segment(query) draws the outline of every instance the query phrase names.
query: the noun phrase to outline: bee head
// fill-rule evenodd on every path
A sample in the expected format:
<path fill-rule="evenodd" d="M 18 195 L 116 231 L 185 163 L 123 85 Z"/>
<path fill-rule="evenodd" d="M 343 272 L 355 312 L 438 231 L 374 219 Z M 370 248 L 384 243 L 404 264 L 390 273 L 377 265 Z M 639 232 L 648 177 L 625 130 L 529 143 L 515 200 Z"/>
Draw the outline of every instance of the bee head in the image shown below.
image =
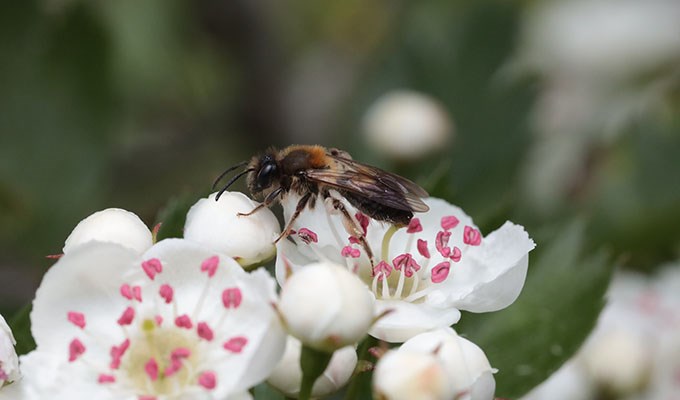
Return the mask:
<path fill-rule="evenodd" d="M 259 157 L 253 159 L 248 177 L 248 186 L 250 191 L 253 196 L 257 196 L 261 193 L 274 185 L 279 180 L 280 174 L 280 169 L 274 155 L 269 153 L 267 153 Z"/>

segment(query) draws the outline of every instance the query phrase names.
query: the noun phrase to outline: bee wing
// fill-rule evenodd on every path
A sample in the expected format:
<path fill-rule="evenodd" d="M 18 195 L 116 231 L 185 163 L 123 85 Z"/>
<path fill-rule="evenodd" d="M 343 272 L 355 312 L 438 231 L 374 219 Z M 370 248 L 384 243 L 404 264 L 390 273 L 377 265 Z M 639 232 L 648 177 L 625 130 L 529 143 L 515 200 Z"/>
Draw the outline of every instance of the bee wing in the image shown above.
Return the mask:
<path fill-rule="evenodd" d="M 430 209 L 420 198 L 429 196 L 425 190 L 410 180 L 375 167 L 362 164 L 350 159 L 329 155 L 336 163 L 336 168 L 322 169 L 310 169 L 305 171 L 306 178 L 311 180 L 354 193 L 377 203 L 396 209 L 418 212 L 425 212 Z"/>

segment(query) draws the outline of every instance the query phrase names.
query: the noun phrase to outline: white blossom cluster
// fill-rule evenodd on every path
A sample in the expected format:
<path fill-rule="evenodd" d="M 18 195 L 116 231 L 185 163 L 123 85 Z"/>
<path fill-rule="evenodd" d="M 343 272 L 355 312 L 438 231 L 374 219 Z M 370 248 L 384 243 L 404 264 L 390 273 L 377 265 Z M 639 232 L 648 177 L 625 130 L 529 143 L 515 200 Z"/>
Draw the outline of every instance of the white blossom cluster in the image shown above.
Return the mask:
<path fill-rule="evenodd" d="M 36 349 L 16 360 L 11 333 L 0 319 L 0 387 L 1 399 L 128 399 L 132 400 L 199 399 L 252 399 L 251 388 L 264 381 L 288 397 L 309 397 L 300 391 L 306 375 L 300 357 L 310 351 L 328 355 L 328 364 L 311 386 L 311 397 L 322 397 L 341 389 L 356 374 L 373 368 L 373 392 L 380 399 L 493 399 L 495 389 L 494 370 L 481 349 L 449 327 L 460 319 L 460 311 L 489 312 L 509 306 L 522 290 L 533 242 L 522 227 L 509 222 L 485 237 L 462 210 L 437 198 L 425 199 L 431 211 L 415 216 L 408 227 L 399 229 L 371 219 L 347 205 L 366 240 L 348 234 L 342 217 L 322 203 L 302 213 L 289 237 L 275 243 L 281 228 L 275 216 L 266 208 L 250 216 L 237 216 L 259 205 L 241 193 L 227 192 L 216 202 L 214 194 L 197 202 L 188 213 L 183 238 L 156 240 L 155 234 L 133 213 L 118 209 L 101 210 L 80 222 L 67 239 L 61 256 L 45 275 L 34 300 L 30 320 Z M 360 366 L 355 346 L 367 336 L 402 345 L 375 353 L 381 357 L 374 364 Z M 276 256 L 276 280 L 263 268 L 255 268 Z M 289 218 L 296 199 L 291 194 L 283 204 L 285 217 Z"/>

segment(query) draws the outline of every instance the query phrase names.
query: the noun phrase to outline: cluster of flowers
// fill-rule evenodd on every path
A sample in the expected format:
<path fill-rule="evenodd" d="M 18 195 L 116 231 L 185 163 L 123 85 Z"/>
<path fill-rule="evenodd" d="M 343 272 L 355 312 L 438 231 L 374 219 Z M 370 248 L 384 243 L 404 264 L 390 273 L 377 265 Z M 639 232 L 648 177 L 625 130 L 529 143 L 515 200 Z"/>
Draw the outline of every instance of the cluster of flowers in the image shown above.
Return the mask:
<path fill-rule="evenodd" d="M 557 400 L 589 400 L 601 398 L 663 400 L 680 399 L 680 265 L 672 264 L 661 268 L 656 276 L 649 277 L 629 272 L 620 272 L 615 276 L 609 289 L 607 305 L 600 315 L 597 325 L 578 353 L 544 383 L 525 396 L 524 400 L 552 399 Z"/>
<path fill-rule="evenodd" d="M 125 210 L 109 209 L 93 214 L 78 224 L 66 241 L 62 255 L 44 276 L 33 303 L 30 326 L 38 348 L 17 360 L 10 331 L 2 319 L 0 323 L 0 399 L 250 399 L 249 389 L 264 381 L 289 397 L 322 397 L 338 390 L 367 366 L 357 361 L 356 345 L 368 334 L 385 342 L 403 343 L 399 348 L 371 352 L 380 357 L 374 368 L 373 391 L 381 399 L 412 399 L 423 395 L 444 399 L 492 399 L 495 391 L 494 370 L 480 348 L 449 327 L 460 319 L 460 310 L 483 312 L 499 310 L 511 304 L 520 293 L 526 275 L 528 255 L 535 245 L 523 228 L 509 222 L 485 238 L 461 209 L 435 198 L 425 199 L 431 210 L 414 218 L 409 226 L 400 230 L 352 211 L 365 239 L 348 236 L 342 217 L 321 203 L 300 215 L 289 238 L 273 244 L 280 233 L 280 224 L 267 208 L 245 218 L 236 214 L 250 212 L 257 204 L 241 193 L 231 192 L 216 201 L 214 194 L 197 202 L 188 213 L 183 238 L 157 240 L 137 216 Z M 306 374 L 300 367 L 301 354 L 327 354 L 328 362 L 304 390 Z M 263 268 L 256 268 L 276 256 L 276 280 Z M 287 219 L 298 200 L 291 195 L 283 205 Z"/>

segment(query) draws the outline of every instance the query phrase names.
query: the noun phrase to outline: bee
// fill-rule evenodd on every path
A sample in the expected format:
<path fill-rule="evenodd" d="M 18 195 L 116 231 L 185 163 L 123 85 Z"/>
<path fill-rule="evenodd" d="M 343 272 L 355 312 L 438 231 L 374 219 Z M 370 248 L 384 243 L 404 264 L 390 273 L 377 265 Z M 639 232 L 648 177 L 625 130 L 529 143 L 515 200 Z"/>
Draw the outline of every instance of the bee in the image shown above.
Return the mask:
<path fill-rule="evenodd" d="M 239 216 L 248 216 L 265 207 L 269 207 L 291 193 L 296 193 L 300 197 L 293 213 L 284 230 L 275 242 L 289 235 L 294 222 L 306 207 L 314 207 L 317 197 L 321 197 L 324 201 L 329 200 L 332 207 L 343 215 L 343 224 L 348 232 L 359 240 L 372 260 L 372 253 L 357 222 L 348 211 L 340 198 L 345 199 L 358 210 L 370 218 L 399 226 L 408 225 L 415 212 L 426 212 L 430 208 L 421 200 L 429 194 L 418 185 L 407 179 L 372 166 L 355 161 L 347 152 L 333 148 L 326 148 L 316 145 L 293 145 L 280 150 L 272 148 L 224 171 L 213 183 L 213 190 L 226 174 L 241 167 L 246 167 L 225 184 L 216 196 L 216 201 L 239 178 L 247 173 L 247 185 L 252 197 L 262 199 L 262 203 L 249 212 Z"/>

